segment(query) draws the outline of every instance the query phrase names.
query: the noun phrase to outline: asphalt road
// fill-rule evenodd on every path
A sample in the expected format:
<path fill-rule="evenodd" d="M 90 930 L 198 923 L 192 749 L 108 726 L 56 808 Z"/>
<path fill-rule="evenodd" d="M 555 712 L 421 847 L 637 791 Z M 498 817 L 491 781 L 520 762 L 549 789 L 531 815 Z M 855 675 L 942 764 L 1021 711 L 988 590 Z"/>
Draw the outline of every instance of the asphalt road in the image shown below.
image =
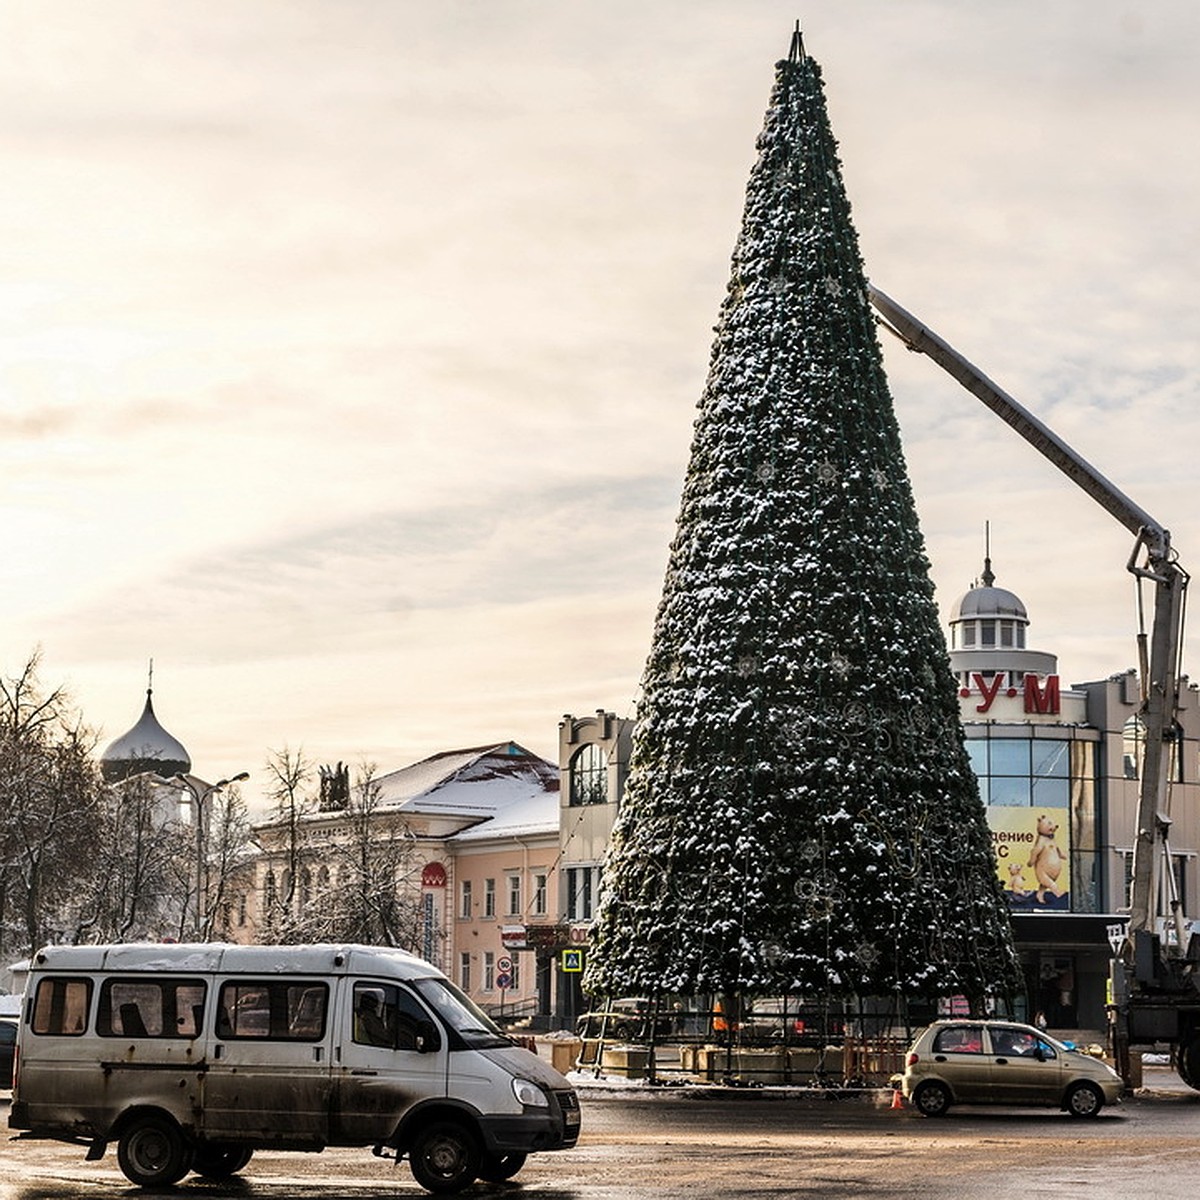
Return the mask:
<path fill-rule="evenodd" d="M 465 1195 L 548 1200 L 648 1200 L 652 1198 L 819 1197 L 878 1197 L 946 1200 L 1080 1196 L 1095 1200 L 1145 1195 L 1160 1200 L 1192 1200 L 1200 1190 L 1200 1094 L 1185 1090 L 1164 1072 L 1155 1072 L 1143 1094 L 1086 1122 L 1047 1110 L 956 1109 L 943 1119 L 930 1120 L 868 1100 L 784 1095 L 767 1090 L 723 1094 L 696 1087 L 661 1092 L 583 1090 L 583 1137 L 574 1150 L 533 1156 L 516 1182 L 499 1186 L 477 1184 Z M 318 1155 L 259 1153 L 239 1180 L 213 1185 L 191 1177 L 171 1193 L 178 1199 L 262 1200 L 423 1195 L 404 1164 L 398 1168 L 361 1150 L 337 1150 Z M 0 1200 L 64 1200 L 68 1198 L 154 1195 L 134 1188 L 120 1174 L 112 1151 L 98 1163 L 84 1162 L 82 1147 L 7 1141 L 0 1147 Z"/>

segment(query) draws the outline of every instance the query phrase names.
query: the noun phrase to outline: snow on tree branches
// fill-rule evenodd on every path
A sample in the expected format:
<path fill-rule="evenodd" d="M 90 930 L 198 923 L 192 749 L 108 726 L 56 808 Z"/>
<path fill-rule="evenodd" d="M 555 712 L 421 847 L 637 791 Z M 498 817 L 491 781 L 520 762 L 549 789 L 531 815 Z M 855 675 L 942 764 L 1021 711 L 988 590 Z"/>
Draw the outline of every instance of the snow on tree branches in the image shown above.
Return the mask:
<path fill-rule="evenodd" d="M 996 879 L 985 816 L 964 749 L 956 696 L 847 201 L 816 62 L 801 53 L 778 65 L 716 335 L 647 668 L 631 771 L 608 859 L 587 987 L 597 992 L 809 992 L 846 995 L 1009 993 L 1018 980 L 1009 922 Z"/>

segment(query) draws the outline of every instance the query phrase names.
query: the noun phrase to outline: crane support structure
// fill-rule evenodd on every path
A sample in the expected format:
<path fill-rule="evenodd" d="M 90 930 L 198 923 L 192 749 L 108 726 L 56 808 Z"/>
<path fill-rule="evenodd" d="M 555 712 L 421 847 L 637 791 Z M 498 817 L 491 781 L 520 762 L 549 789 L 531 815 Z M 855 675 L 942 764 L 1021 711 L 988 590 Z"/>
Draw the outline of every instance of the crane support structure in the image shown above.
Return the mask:
<path fill-rule="evenodd" d="M 1127 569 L 1154 585 L 1154 612 L 1148 656 L 1141 636 L 1142 710 L 1145 737 L 1135 837 L 1128 932 L 1120 957 L 1128 973 L 1154 990 L 1188 990 L 1193 1000 L 1198 998 L 1191 971 L 1165 970 L 1162 958 L 1187 959 L 1187 929 L 1174 888 L 1170 886 L 1169 914 L 1159 912 L 1160 874 L 1168 845 L 1170 749 L 1177 736 L 1178 691 L 1187 572 L 1176 562 L 1168 530 L 1101 474 L 1047 426 L 944 341 L 879 289 L 869 286 L 870 299 L 888 329 L 914 351 L 926 354 L 1011 426 L 1037 450 L 1136 536 Z M 1152 945 L 1157 932 L 1163 938 L 1159 950 Z M 1169 927 L 1160 928 L 1159 916 L 1169 917 Z M 1164 881 L 1172 880 L 1168 866 Z"/>

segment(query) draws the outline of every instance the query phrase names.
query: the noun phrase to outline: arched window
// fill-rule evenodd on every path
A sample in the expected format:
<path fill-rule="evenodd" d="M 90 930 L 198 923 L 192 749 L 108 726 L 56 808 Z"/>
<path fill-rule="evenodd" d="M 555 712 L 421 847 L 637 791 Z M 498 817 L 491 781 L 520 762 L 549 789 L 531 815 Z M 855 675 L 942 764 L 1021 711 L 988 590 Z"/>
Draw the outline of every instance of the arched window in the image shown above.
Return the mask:
<path fill-rule="evenodd" d="M 570 766 L 570 791 L 569 802 L 571 806 L 577 806 L 607 803 L 608 797 L 607 762 L 603 751 L 593 743 L 581 748 L 572 758 Z"/>

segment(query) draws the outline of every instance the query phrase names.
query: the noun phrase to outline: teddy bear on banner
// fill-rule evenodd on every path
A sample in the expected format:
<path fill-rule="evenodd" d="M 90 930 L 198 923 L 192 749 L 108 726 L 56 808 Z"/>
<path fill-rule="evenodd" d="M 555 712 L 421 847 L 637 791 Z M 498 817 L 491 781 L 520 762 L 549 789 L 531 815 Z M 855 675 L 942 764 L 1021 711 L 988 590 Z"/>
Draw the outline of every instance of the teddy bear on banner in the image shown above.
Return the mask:
<path fill-rule="evenodd" d="M 1059 883 L 1067 862 L 1065 855 L 1055 840 L 1059 825 L 1047 815 L 1038 816 L 1036 828 L 1036 838 L 1028 860 L 1028 866 L 1033 869 L 1037 884 L 1036 897 L 1038 903 L 1045 904 L 1047 891 L 1056 899 L 1063 896 L 1067 889 Z"/>

